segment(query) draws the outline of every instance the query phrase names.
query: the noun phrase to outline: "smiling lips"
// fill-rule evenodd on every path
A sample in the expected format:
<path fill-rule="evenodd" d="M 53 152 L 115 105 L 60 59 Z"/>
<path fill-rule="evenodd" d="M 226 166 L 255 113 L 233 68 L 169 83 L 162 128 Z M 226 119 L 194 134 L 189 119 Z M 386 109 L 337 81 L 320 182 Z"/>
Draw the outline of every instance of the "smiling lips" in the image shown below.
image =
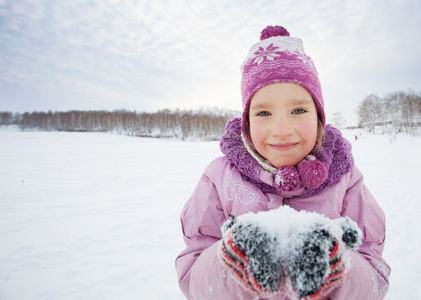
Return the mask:
<path fill-rule="evenodd" d="M 274 149 L 274 150 L 283 151 L 289 150 L 295 147 L 299 143 L 286 143 L 284 144 L 270 144 L 270 147 Z"/>

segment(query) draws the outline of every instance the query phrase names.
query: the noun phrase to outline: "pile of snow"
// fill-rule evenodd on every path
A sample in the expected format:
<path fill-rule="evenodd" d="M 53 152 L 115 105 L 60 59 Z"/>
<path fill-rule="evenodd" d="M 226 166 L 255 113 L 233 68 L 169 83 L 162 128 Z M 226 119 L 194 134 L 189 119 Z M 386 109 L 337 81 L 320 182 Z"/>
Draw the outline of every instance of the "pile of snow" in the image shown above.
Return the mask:
<path fill-rule="evenodd" d="M 206 165 L 217 156 L 221 155 L 217 142 L 198 143 L 130 137 L 99 133 L 23 132 L 1 129 L 0 137 L 0 299 L 185 299 L 178 287 L 174 264 L 175 257 L 184 247 L 179 219 L 181 209 L 194 189 Z M 421 163 L 418 154 L 421 144 L 421 138 L 405 136 L 378 136 L 362 133 L 355 142 L 355 131 L 344 131 L 344 135 L 352 141 L 356 163 L 364 173 L 368 187 L 385 211 L 387 219 L 387 238 L 384 256 L 392 268 L 391 287 L 388 299 L 415 299 L 421 297 L 417 284 L 421 278 L 421 260 L 417 257 L 421 242 L 419 238 L 421 225 L 418 182 Z"/>

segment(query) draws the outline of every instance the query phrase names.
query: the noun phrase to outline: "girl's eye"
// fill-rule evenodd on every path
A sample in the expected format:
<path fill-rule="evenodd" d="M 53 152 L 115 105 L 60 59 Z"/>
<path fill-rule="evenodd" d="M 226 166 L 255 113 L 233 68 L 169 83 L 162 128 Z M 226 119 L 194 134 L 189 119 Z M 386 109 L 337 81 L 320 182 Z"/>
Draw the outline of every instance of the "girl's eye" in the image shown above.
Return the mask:
<path fill-rule="evenodd" d="M 306 112 L 306 110 L 301 108 L 297 108 L 299 109 L 294 109 L 292 112 L 292 114 L 301 114 Z"/>
<path fill-rule="evenodd" d="M 263 112 L 260 112 L 256 115 L 259 116 L 270 116 L 270 113 L 266 111 L 261 111 Z"/>

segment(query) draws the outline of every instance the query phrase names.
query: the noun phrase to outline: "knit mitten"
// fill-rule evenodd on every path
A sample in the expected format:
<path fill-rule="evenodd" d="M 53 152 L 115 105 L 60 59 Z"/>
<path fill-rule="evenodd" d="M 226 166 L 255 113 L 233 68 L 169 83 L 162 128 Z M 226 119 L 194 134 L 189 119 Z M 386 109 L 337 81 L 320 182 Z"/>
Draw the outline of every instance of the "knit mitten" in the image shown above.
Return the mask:
<path fill-rule="evenodd" d="M 330 219 L 318 213 L 302 211 L 298 212 L 287 206 L 283 206 L 278 209 L 256 213 L 248 213 L 226 221 L 222 227 L 223 236 L 219 248 L 218 255 L 229 271 L 247 289 L 253 292 L 260 298 L 270 297 L 279 292 L 287 293 L 291 299 L 319 299 L 325 296 L 340 283 L 344 275 L 349 269 L 350 262 L 349 255 L 350 250 L 357 249 L 361 241 L 361 232 L 356 223 L 348 218 Z"/>
<path fill-rule="evenodd" d="M 218 254 L 231 273 L 248 289 L 252 291 L 259 297 L 267 297 L 281 290 L 283 282 L 282 262 L 279 242 L 274 235 L 266 231 L 256 223 L 238 222 L 233 218 L 226 222 L 222 228 L 223 236 Z"/>
<path fill-rule="evenodd" d="M 340 284 L 344 274 L 348 271 L 349 267 L 348 251 L 358 248 L 361 238 L 361 232 L 353 221 L 347 218 L 341 218 L 336 220 L 332 220 L 332 224 L 315 224 L 304 230 L 297 231 L 290 239 L 290 249 L 287 260 L 288 280 L 292 299 L 320 299 L 325 296 L 334 288 Z M 338 229 L 341 234 L 338 239 Z"/>

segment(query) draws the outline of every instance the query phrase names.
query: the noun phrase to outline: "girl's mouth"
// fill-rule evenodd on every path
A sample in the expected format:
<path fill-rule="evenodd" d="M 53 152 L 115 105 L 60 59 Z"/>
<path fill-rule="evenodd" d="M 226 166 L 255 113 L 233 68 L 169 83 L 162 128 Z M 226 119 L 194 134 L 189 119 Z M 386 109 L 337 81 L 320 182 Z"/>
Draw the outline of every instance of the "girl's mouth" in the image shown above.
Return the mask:
<path fill-rule="evenodd" d="M 270 147 L 276 150 L 283 151 L 289 150 L 295 147 L 298 143 L 287 143 L 283 144 L 270 144 Z"/>

